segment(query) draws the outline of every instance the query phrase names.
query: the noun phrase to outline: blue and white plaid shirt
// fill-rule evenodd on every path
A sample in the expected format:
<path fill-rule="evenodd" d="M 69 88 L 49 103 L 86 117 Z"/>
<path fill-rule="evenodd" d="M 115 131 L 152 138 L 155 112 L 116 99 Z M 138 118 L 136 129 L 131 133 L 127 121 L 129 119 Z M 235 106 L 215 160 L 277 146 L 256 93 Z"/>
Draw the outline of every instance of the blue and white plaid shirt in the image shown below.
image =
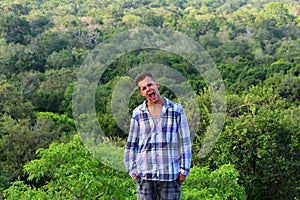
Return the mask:
<path fill-rule="evenodd" d="M 134 109 L 131 120 L 129 136 L 128 138 L 124 155 L 124 160 L 127 171 L 132 177 L 136 174 L 139 174 L 142 179 L 157 181 L 171 181 L 176 179 L 180 173 L 186 176 L 188 175 L 190 168 L 192 155 L 191 150 L 190 136 L 188 124 L 185 113 L 181 105 L 164 98 L 164 105 L 158 119 L 156 120 L 152 117 L 147 108 L 147 101 Z"/>

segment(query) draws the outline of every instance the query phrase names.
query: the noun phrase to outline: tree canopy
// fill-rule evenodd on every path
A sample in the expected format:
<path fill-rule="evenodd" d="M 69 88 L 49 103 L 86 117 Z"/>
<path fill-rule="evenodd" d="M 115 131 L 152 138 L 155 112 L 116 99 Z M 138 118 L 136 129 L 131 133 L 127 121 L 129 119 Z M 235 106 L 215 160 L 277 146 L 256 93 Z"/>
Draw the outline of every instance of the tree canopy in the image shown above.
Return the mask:
<path fill-rule="evenodd" d="M 126 141 L 128 124 L 123 124 L 129 120 L 132 109 L 144 100 L 137 90 L 123 91 L 117 86 L 125 80 L 130 81 L 129 73 L 135 73 L 141 68 L 150 64 L 160 64 L 182 75 L 187 83 L 177 84 L 177 88 L 186 88 L 184 84 L 189 84 L 194 92 L 198 105 L 197 112 L 200 116 L 199 121 L 194 122 L 197 126 L 193 135 L 193 164 L 192 175 L 183 187 L 183 199 L 300 199 L 299 183 L 300 127 L 300 75 L 300 6 L 297 0 L 272 1 L 268 0 L 205 0 L 201 1 L 191 0 L 124 0 L 85 0 L 41 0 L 37 1 L 17 0 L 13 1 L 3 0 L 0 4 L 0 161 L 0 199 L 37 199 L 42 198 L 59 199 L 74 198 L 81 199 L 135 198 L 134 184 L 125 173 L 112 169 L 90 156 L 90 152 L 82 146 L 83 139 L 78 136 L 77 123 L 73 115 L 74 95 L 78 95 L 83 103 L 87 105 L 79 113 L 83 113 L 79 118 L 96 117 L 84 126 L 100 125 L 104 133 L 103 139 L 122 149 Z M 214 104 L 211 100 L 210 89 L 204 78 L 189 61 L 179 55 L 158 49 L 138 49 L 121 56 L 111 62 L 95 85 L 89 85 L 90 80 L 82 80 L 79 88 L 75 84 L 79 76 L 97 71 L 86 71 L 81 68 L 92 52 L 119 33 L 146 27 L 153 27 L 180 32 L 199 44 L 209 56 L 220 73 L 225 86 L 226 100 L 226 118 L 219 137 L 213 149 L 204 159 L 198 153 L 203 146 L 206 131 L 213 117 Z M 177 81 L 162 76 L 161 94 L 175 101 L 185 104 L 167 84 L 171 85 Z M 79 95 L 91 87 L 95 87 L 95 105 L 91 105 L 91 97 Z M 123 93 L 129 98 L 127 107 L 116 112 L 123 102 L 114 96 Z M 85 109 L 95 108 L 94 115 L 84 115 Z M 165 74 L 161 67 L 156 74 Z M 102 52 L 105 59 L 111 56 Z M 188 117 L 194 120 L 192 112 Z M 119 103 L 118 107 L 114 107 L 113 103 Z M 178 44 L 182 41 L 173 41 Z"/>

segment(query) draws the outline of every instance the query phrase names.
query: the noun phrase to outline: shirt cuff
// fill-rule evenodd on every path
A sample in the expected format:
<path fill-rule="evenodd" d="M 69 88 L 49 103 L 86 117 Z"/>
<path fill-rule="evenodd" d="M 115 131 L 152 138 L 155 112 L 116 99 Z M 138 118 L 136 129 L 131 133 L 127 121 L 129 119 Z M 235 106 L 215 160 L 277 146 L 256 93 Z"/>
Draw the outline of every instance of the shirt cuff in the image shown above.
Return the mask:
<path fill-rule="evenodd" d="M 188 176 L 189 172 L 189 170 L 186 170 L 181 168 L 180 171 L 180 173 L 184 175 L 184 176 Z"/>
<path fill-rule="evenodd" d="M 132 178 L 136 175 L 134 174 L 137 174 L 137 170 L 134 170 L 130 172 L 129 174 Z"/>

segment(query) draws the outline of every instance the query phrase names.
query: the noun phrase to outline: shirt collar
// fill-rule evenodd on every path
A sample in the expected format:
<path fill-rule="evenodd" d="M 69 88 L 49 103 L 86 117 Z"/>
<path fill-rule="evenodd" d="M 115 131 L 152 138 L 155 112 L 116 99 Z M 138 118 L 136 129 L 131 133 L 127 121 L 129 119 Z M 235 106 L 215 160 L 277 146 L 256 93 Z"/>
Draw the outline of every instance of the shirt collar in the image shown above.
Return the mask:
<path fill-rule="evenodd" d="M 164 100 L 164 103 L 163 110 L 167 110 L 171 105 L 170 100 L 164 97 L 163 96 Z M 142 105 L 141 108 L 141 110 L 146 112 L 147 110 L 148 112 L 147 104 L 147 100 L 145 100 Z"/>

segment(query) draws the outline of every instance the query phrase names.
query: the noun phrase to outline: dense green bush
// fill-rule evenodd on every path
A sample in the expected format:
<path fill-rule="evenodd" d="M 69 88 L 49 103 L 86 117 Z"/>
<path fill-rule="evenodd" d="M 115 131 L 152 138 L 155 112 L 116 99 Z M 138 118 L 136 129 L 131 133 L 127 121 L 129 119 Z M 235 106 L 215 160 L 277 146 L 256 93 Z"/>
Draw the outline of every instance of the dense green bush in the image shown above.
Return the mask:
<path fill-rule="evenodd" d="M 208 199 L 215 200 L 223 200 L 227 199 L 238 200 L 246 200 L 246 195 L 244 187 L 239 184 L 239 173 L 235 170 L 233 165 L 225 164 L 215 171 L 211 171 L 208 167 L 199 168 L 201 167 L 193 167 L 182 188 L 183 193 L 182 194 L 182 200 L 196 200 L 201 199 L 210 200 Z"/>
<path fill-rule="evenodd" d="M 125 199 L 134 196 L 134 183 L 127 174 L 116 171 L 102 164 L 97 160 L 91 154 L 82 144 L 80 137 L 76 135 L 73 140 L 66 144 L 60 144 L 54 143 L 47 149 L 40 149 L 36 152 L 40 158 L 29 162 L 24 167 L 25 172 L 29 174 L 28 181 L 34 182 L 38 187 L 30 185 L 23 181 L 15 181 L 10 188 L 5 191 L 5 195 L 6 199 L 16 200 L 17 199 L 23 200 L 44 199 L 61 199 L 61 200 L 74 198 L 79 199 Z"/>
<path fill-rule="evenodd" d="M 37 152 L 39 159 L 33 160 L 26 164 L 24 168 L 25 172 L 29 174 L 28 181 L 34 182 L 38 186 L 33 186 L 23 181 L 15 181 L 10 188 L 5 191 L 5 196 L 7 200 L 61 199 L 69 199 L 73 198 L 80 199 L 135 199 L 135 184 L 128 174 L 114 170 L 109 167 L 102 164 L 97 160 L 93 156 L 82 144 L 80 137 L 76 135 L 73 140 L 66 144 L 58 144 L 54 143 L 47 149 L 39 149 Z M 182 199 L 236 199 L 241 200 L 246 199 L 245 190 L 242 186 L 238 184 L 238 172 L 234 169 L 233 165 L 225 165 L 214 171 L 209 170 L 207 167 L 203 168 L 193 167 L 186 181 L 182 187 Z"/>

